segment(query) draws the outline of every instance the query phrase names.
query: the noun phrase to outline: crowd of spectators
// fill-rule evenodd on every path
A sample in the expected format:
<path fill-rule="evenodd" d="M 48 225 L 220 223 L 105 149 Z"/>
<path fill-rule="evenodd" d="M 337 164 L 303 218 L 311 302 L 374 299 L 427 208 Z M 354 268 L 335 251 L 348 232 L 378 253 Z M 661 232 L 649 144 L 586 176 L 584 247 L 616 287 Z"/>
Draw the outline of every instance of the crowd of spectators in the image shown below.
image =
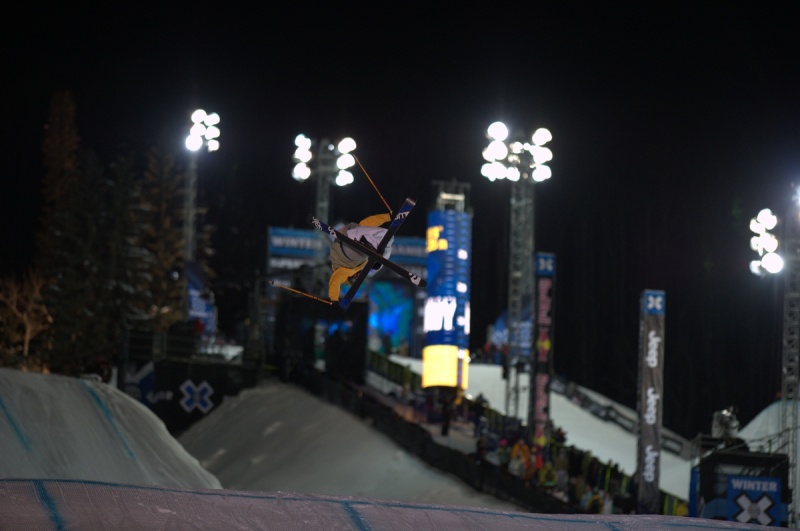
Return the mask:
<path fill-rule="evenodd" d="M 441 424 L 441 436 L 448 436 L 453 424 L 461 423 L 474 425 L 475 456 L 485 466 L 495 467 L 498 472 L 515 478 L 527 488 L 537 489 L 543 494 L 557 498 L 568 505 L 575 513 L 604 514 L 633 514 L 638 513 L 636 475 L 627 476 L 614 461 L 603 462 L 589 450 L 581 450 L 567 443 L 567 435 L 564 430 L 551 424 L 548 427 L 549 441 L 529 444 L 519 424 L 513 427 L 488 422 L 487 416 L 492 413 L 486 400 L 481 394 L 470 402 L 458 395 L 440 394 L 436 399 L 432 393 L 413 393 L 410 402 L 423 422 Z M 484 350 L 473 353 L 470 363 L 487 363 L 503 365 L 505 352 L 488 343 Z M 685 502 L 676 500 L 675 515 L 688 515 L 688 507 Z"/>
<path fill-rule="evenodd" d="M 582 451 L 566 443 L 566 434 L 560 429 L 555 429 L 547 445 L 528 444 L 525 437 L 519 433 L 509 438 L 501 438 L 491 459 L 488 453 L 490 433 L 481 433 L 476 442 L 476 454 L 478 458 L 499 468 L 501 472 L 515 477 L 528 486 L 567 503 L 576 512 L 600 514 L 636 514 L 636 480 L 625 475 L 615 462 L 603 462 L 589 451 Z"/>
<path fill-rule="evenodd" d="M 548 444 L 529 444 L 521 431 L 505 436 L 490 431 L 484 414 L 489 405 L 481 395 L 467 405 L 468 407 L 455 408 L 455 414 L 466 411 L 467 418 L 461 418 L 475 426 L 476 458 L 487 464 L 498 468 L 499 472 L 515 477 L 527 487 L 537 489 L 544 494 L 555 497 L 566 503 L 577 513 L 602 514 L 634 514 L 638 512 L 636 501 L 636 473 L 631 477 L 623 473 L 618 463 L 602 461 L 590 451 L 581 450 L 567 443 L 567 435 L 564 430 L 551 424 L 548 428 L 550 435 Z M 688 514 L 688 506 L 681 502 L 676 512 L 679 516 Z"/>

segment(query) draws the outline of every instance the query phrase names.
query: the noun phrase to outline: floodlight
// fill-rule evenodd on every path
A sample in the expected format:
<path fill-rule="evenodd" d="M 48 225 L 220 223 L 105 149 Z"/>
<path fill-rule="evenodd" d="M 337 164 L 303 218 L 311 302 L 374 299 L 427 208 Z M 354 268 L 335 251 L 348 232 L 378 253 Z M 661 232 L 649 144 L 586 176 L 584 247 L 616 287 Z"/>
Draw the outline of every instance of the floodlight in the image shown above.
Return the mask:
<path fill-rule="evenodd" d="M 312 159 L 312 154 L 310 150 L 304 147 L 298 147 L 294 154 L 294 160 L 300 162 L 307 163 Z"/>
<path fill-rule="evenodd" d="M 191 151 L 197 151 L 202 147 L 203 143 L 202 137 L 197 135 L 189 135 L 185 141 L 186 148 Z"/>
<path fill-rule="evenodd" d="M 772 230 L 777 224 L 777 218 L 770 209 L 762 209 L 759 213 L 756 219 L 767 230 Z"/>
<path fill-rule="evenodd" d="M 503 141 L 507 138 L 509 133 L 508 129 L 504 123 L 499 121 L 493 123 L 489 126 L 487 130 L 489 137 L 495 140 Z"/>
<path fill-rule="evenodd" d="M 482 168 L 481 173 L 491 181 L 498 179 L 504 179 L 506 175 L 506 167 L 502 163 L 498 162 L 483 164 Z"/>
<path fill-rule="evenodd" d="M 548 179 L 552 176 L 552 170 L 547 166 L 542 164 L 538 164 L 533 170 L 532 175 L 533 180 L 537 182 L 541 182 Z"/>
<path fill-rule="evenodd" d="M 197 109 L 192 113 L 191 118 L 192 122 L 196 124 L 202 123 L 206 118 L 207 117 L 207 113 L 203 110 L 201 109 Z"/>
<path fill-rule="evenodd" d="M 783 269 L 784 263 L 783 259 L 777 254 L 773 252 L 769 252 L 762 258 L 761 265 L 768 273 L 775 274 L 779 272 Z"/>
<path fill-rule="evenodd" d="M 552 151 L 548 148 L 537 145 L 535 145 L 530 148 L 530 153 L 532 154 L 534 162 L 537 164 L 543 164 L 553 159 Z"/>
<path fill-rule="evenodd" d="M 508 153 L 508 149 L 505 143 L 499 140 L 494 140 L 488 146 L 487 150 L 489 154 L 494 160 L 499 161 L 503 160 L 507 157 Z"/>
<path fill-rule="evenodd" d="M 220 129 L 214 125 L 211 125 L 207 127 L 204 137 L 209 140 L 218 138 L 220 135 Z"/>
<path fill-rule="evenodd" d="M 346 137 L 340 141 L 337 147 L 338 151 L 345 154 L 350 153 L 356 148 L 356 142 L 351 137 Z"/>
<path fill-rule="evenodd" d="M 354 177 L 352 173 L 348 171 L 344 170 L 340 170 L 336 176 L 335 183 L 339 186 L 344 186 L 349 184 L 354 181 Z"/>
<path fill-rule="evenodd" d="M 544 128 L 539 128 L 534 132 L 532 136 L 532 140 L 535 145 L 541 146 L 552 140 L 552 134 L 548 129 Z"/>
<path fill-rule="evenodd" d="M 340 170 L 344 170 L 353 167 L 355 164 L 355 160 L 354 156 L 348 153 L 346 153 L 338 157 L 336 162 L 337 166 Z"/>
<path fill-rule="evenodd" d="M 311 170 L 309 166 L 302 161 L 294 166 L 292 173 L 293 178 L 298 181 L 303 181 L 309 178 L 311 173 Z"/>

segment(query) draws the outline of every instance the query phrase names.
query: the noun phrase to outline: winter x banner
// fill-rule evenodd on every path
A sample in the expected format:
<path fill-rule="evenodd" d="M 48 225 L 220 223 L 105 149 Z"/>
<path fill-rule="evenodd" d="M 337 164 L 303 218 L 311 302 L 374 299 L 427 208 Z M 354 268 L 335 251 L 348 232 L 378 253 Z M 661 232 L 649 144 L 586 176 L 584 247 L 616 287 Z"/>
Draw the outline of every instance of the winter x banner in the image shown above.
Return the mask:
<path fill-rule="evenodd" d="M 640 320 L 639 395 L 638 409 L 639 413 L 639 430 L 637 464 L 638 478 L 638 500 L 641 511 L 656 515 L 659 511 L 659 484 L 661 439 L 665 316 L 665 295 L 664 291 L 645 290 L 642 295 Z"/>
<path fill-rule="evenodd" d="M 729 520 L 745 523 L 751 523 L 769 526 L 780 526 L 781 518 L 781 483 L 780 478 L 745 476 L 728 476 L 728 512 Z"/>

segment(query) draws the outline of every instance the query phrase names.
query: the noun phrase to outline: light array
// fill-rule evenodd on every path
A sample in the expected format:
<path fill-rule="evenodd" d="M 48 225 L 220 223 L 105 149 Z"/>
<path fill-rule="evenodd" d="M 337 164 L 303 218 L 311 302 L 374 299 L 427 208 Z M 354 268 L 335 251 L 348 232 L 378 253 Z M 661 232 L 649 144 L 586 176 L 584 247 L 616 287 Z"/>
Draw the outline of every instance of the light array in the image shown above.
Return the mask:
<path fill-rule="evenodd" d="M 325 174 L 335 175 L 334 182 L 341 187 L 354 182 L 353 174 L 347 170 L 356 164 L 355 158 L 351 153 L 356 149 L 356 143 L 352 138 L 346 137 L 336 145 L 326 142 L 319 151 L 316 162 L 318 172 Z M 293 158 L 295 165 L 292 172 L 292 177 L 298 181 L 304 181 L 311 177 L 312 171 L 312 160 L 314 156 L 312 149 L 313 141 L 303 134 L 299 134 L 295 139 L 296 148 Z"/>
<path fill-rule="evenodd" d="M 487 130 L 487 137 L 490 141 L 489 145 L 483 150 L 483 156 L 486 161 L 481 168 L 481 174 L 490 180 L 506 179 L 513 181 L 530 178 L 534 181 L 539 182 L 549 179 L 552 174 L 551 169 L 545 164 L 552 159 L 552 151 L 544 145 L 552 139 L 552 135 L 548 129 L 540 128 L 535 131 L 529 141 L 508 141 L 509 131 L 505 124 L 501 122 L 494 122 Z"/>

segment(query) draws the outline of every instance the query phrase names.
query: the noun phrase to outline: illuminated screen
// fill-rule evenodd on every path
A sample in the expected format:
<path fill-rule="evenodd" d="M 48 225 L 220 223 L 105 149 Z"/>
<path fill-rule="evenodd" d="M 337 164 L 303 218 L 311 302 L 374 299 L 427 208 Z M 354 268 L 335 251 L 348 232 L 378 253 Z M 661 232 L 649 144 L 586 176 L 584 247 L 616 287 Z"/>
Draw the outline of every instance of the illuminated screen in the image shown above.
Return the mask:
<path fill-rule="evenodd" d="M 440 345 L 426 346 L 423 350 L 423 363 L 422 388 L 438 386 L 468 388 L 468 369 L 469 357 L 466 350 L 459 350 L 456 346 Z"/>
<path fill-rule="evenodd" d="M 469 213 L 452 210 L 437 210 L 428 212 L 428 226 L 426 236 L 428 282 L 424 316 L 425 346 L 423 350 L 423 387 L 438 385 L 466 387 L 467 364 L 462 362 L 469 345 L 470 317 L 471 232 L 472 218 Z"/>
<path fill-rule="evenodd" d="M 411 287 L 402 282 L 380 281 L 374 281 L 369 290 L 368 345 L 369 350 L 384 353 L 398 353 L 402 355 L 408 355 L 412 336 L 414 313 L 414 295 Z"/>

